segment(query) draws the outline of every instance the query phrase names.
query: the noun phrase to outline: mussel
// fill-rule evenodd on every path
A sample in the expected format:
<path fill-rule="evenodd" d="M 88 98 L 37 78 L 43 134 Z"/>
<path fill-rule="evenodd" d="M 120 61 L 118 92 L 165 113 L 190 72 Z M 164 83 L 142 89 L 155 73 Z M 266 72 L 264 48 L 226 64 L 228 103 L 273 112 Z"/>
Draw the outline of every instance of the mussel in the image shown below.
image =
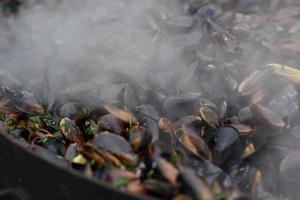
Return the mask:
<path fill-rule="evenodd" d="M 97 135 L 96 135 L 92 142 L 99 148 L 102 149 L 106 150 L 114 155 L 123 162 L 129 165 L 134 165 L 136 164 L 136 160 L 132 149 L 130 145 L 123 137 L 107 132 L 103 132 Z"/>
<path fill-rule="evenodd" d="M 60 122 L 60 130 L 65 138 L 69 141 L 73 143 L 83 144 L 85 141 L 83 135 L 80 130 L 78 126 L 71 120 L 67 118 L 62 118 Z"/>

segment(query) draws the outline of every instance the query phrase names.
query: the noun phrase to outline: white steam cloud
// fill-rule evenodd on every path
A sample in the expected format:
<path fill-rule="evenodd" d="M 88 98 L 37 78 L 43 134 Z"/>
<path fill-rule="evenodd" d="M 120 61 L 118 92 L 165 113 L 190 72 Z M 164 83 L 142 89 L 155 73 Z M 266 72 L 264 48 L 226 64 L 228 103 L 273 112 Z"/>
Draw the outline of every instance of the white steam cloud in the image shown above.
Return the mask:
<path fill-rule="evenodd" d="M 20 13 L 16 16 L 0 19 L 0 67 L 1 73 L 15 77 L 15 82 L 21 82 L 25 88 L 38 87 L 40 82 L 46 81 L 45 74 L 47 74 L 52 92 L 57 93 L 65 90 L 73 85 L 85 85 L 100 82 L 109 71 L 119 71 L 132 74 L 136 77 L 142 78 L 143 74 L 147 74 L 156 70 L 166 70 L 171 71 L 185 65 L 179 55 L 182 48 L 198 40 L 200 36 L 196 33 L 176 33 L 164 30 L 159 21 L 164 20 L 168 21 L 183 15 L 179 0 L 173 0 L 67 0 L 58 1 L 31 1 L 21 8 Z"/>

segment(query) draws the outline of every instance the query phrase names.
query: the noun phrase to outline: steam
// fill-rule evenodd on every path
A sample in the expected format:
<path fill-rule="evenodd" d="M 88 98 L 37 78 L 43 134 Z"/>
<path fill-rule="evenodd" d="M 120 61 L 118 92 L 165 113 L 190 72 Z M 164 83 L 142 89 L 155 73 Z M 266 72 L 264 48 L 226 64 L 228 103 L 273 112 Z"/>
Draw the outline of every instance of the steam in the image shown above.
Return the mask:
<path fill-rule="evenodd" d="M 171 71 L 185 65 L 180 56 L 180 49 L 200 38 L 196 32 L 191 34 L 181 33 L 188 40 L 192 34 L 194 41 L 188 42 L 184 41 L 178 42 L 177 33 L 165 31 L 155 18 L 159 16 L 167 20 L 182 16 L 183 12 L 178 1 L 152 0 L 120 0 L 116 1 L 98 0 L 63 0 L 59 1 L 46 1 L 40 2 L 30 1 L 21 9 L 19 15 L 0 20 L 0 65 L 1 74 L 12 77 L 10 81 L 27 89 L 42 87 L 44 82 L 48 81 L 48 90 L 55 94 L 69 89 L 73 87 L 88 87 L 105 82 L 115 81 L 106 77 L 112 70 L 130 74 L 135 78 L 142 79 L 145 75 L 157 71 Z"/>
<path fill-rule="evenodd" d="M 211 100 L 219 100 L 227 95 L 223 84 L 219 84 L 219 77 L 215 76 L 218 66 L 214 66 L 220 59 L 225 67 L 230 68 L 229 73 L 237 76 L 232 79 L 242 79 L 238 72 L 244 70 L 235 70 L 235 61 L 238 68 L 249 64 L 249 69 L 245 69 L 246 73 L 277 60 L 281 62 L 286 61 L 268 54 L 266 49 L 273 49 L 274 41 L 283 39 L 287 36 L 278 36 L 272 27 L 275 23 L 264 22 L 248 15 L 238 17 L 250 24 L 252 27 L 234 26 L 235 34 L 246 38 L 239 47 L 251 52 L 240 58 L 244 62 L 242 66 L 234 59 L 224 59 L 223 55 L 214 52 L 214 46 L 204 46 L 209 42 L 200 40 L 205 31 L 192 30 L 193 19 L 185 16 L 182 5 L 180 0 L 44 0 L 29 0 L 21 9 L 18 15 L 7 18 L 0 18 L 0 82 L 10 87 L 37 92 L 48 103 L 52 101 L 49 96 L 64 93 L 69 91 L 92 90 L 99 87 L 110 86 L 102 90 L 101 97 L 109 99 L 110 94 L 119 92 L 114 85 L 124 83 L 112 74 L 116 72 L 128 74 L 132 80 L 142 80 L 142 82 L 153 74 L 157 73 L 165 80 L 173 80 L 180 85 L 180 89 L 188 91 L 208 91 L 215 94 L 203 95 Z M 272 89 L 273 97 L 267 106 L 280 117 L 296 117 L 299 108 L 298 91 L 291 84 L 281 88 L 280 84 L 267 83 L 265 87 Z M 189 63 L 184 59 L 183 50 L 193 45 L 197 46 L 197 59 L 189 59 L 193 62 L 198 59 L 201 65 L 206 65 L 203 73 L 209 74 L 209 76 L 194 77 L 194 73 L 198 68 L 199 62 Z M 266 32 L 267 40 L 260 41 L 259 34 L 250 39 L 248 32 L 252 31 L 261 25 L 257 33 Z M 160 84 L 169 90 L 177 86 L 171 81 L 166 81 Z M 180 31 L 172 28 L 173 23 L 183 27 Z M 250 6 L 244 1 L 240 1 L 240 7 L 245 7 Z M 228 45 L 227 51 L 234 51 L 235 45 Z M 201 12 L 209 11 L 209 7 L 202 6 Z M 235 104 L 237 100 L 230 99 L 229 103 Z M 238 83 L 232 82 L 233 91 Z M 207 1 L 191 1 L 200 4 Z M 226 34 L 222 29 L 219 34 Z M 220 29 L 212 20 L 213 25 Z M 215 33 L 216 41 L 219 35 Z M 190 30 L 182 32 L 185 28 Z M 182 76 L 181 71 L 186 71 Z"/>

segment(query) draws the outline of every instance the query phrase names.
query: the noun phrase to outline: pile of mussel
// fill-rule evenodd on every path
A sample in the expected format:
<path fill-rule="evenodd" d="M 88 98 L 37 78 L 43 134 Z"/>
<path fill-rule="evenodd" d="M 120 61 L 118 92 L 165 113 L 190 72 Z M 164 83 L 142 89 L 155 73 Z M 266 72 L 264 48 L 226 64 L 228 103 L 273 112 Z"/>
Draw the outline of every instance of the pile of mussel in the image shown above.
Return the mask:
<path fill-rule="evenodd" d="M 300 183 L 300 118 L 299 106 L 300 62 L 298 58 L 300 53 L 299 30 L 300 5 L 298 1 L 260 0 L 183 0 L 183 5 L 186 15 L 179 19 L 169 20 L 167 28 L 188 32 L 200 32 L 201 36 L 197 44 L 186 46 L 181 53 L 189 65 L 183 69 L 178 69 L 173 72 L 164 72 L 150 73 L 142 80 L 135 79 L 134 75 L 118 72 L 103 73 L 103 80 L 117 80 L 95 87 L 74 85 L 58 94 L 45 99 L 39 97 L 41 93 L 20 84 L 10 76 L 1 75 L 0 106 L 0 133 L 9 135 L 25 142 L 26 147 L 36 152 L 46 159 L 60 164 L 124 191 L 140 195 L 147 195 L 163 199 L 183 200 L 252 199 L 298 199 Z M 159 11 L 152 15 L 161 15 Z"/>
<path fill-rule="evenodd" d="M 298 95 L 295 86 L 297 77 L 300 73 L 297 69 L 277 64 L 271 64 L 262 71 L 254 71 L 241 82 L 236 90 L 236 96 L 245 106 L 237 110 L 225 100 L 216 103 L 204 98 L 199 94 L 193 93 L 167 96 L 150 91 L 152 98 L 146 98 L 159 104 L 140 104 L 133 109 L 120 109 L 120 103 L 113 105 L 93 96 L 82 102 L 72 94 L 64 94 L 63 98 L 56 99 L 48 112 L 37 96 L 27 91 L 20 92 L 6 87 L 1 87 L 0 120 L 0 134 L 8 134 L 18 139 L 26 141 L 26 147 L 36 152 L 46 159 L 72 169 L 82 172 L 85 176 L 109 183 L 114 187 L 133 193 L 141 195 L 150 195 L 164 199 L 263 199 L 267 198 L 276 199 L 271 193 L 277 183 L 265 183 L 270 191 L 265 189 L 263 179 L 266 172 L 266 181 L 272 181 L 273 170 L 278 170 L 284 181 L 298 182 L 297 168 L 299 164 L 299 154 L 290 148 L 297 144 L 299 127 L 292 126 L 286 116 L 297 115 L 299 105 L 294 103 Z M 267 95 L 264 91 L 269 84 L 261 84 L 266 81 L 281 81 L 290 83 L 280 93 L 271 98 L 268 105 L 262 104 Z M 277 107 L 279 103 L 286 103 L 284 110 Z M 264 161 L 266 153 L 271 161 Z M 290 132 L 296 140 L 292 139 L 286 132 Z M 278 195 L 284 195 L 275 189 Z M 134 98 L 125 105 L 130 105 L 133 99 Z"/>

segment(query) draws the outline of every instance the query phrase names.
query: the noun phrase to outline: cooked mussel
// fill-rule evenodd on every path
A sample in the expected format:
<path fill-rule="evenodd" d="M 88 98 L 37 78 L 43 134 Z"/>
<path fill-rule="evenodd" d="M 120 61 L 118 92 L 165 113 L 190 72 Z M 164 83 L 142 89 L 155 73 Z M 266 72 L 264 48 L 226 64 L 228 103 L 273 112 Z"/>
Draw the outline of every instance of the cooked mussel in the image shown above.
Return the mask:
<path fill-rule="evenodd" d="M 97 122 L 98 126 L 98 131 L 107 131 L 120 135 L 124 133 L 125 129 L 125 128 L 122 122 L 118 118 L 111 114 L 107 114 L 109 115 L 104 115 L 99 118 Z"/>
<path fill-rule="evenodd" d="M 115 107 L 113 105 L 109 104 L 105 106 L 105 109 L 110 113 L 122 121 L 129 124 L 138 124 L 138 120 L 136 119 L 134 115 L 128 112 Z"/>
<path fill-rule="evenodd" d="M 201 106 L 199 109 L 199 114 L 202 119 L 203 120 L 211 127 L 215 129 L 219 128 L 221 125 L 219 117 L 215 111 L 209 107 L 205 106 Z"/>
<path fill-rule="evenodd" d="M 149 131 L 149 130 L 141 126 L 136 125 L 131 128 L 129 132 L 129 141 L 134 152 L 143 152 L 151 143 L 152 138 L 152 134 Z"/>
<path fill-rule="evenodd" d="M 78 126 L 71 120 L 67 118 L 62 118 L 60 122 L 60 130 L 65 138 L 69 141 L 73 143 L 83 144 L 85 141 L 83 135 L 80 130 Z"/>
<path fill-rule="evenodd" d="M 196 132 L 191 128 L 186 125 L 183 125 L 182 128 L 182 133 L 180 138 L 182 143 L 194 154 L 199 157 L 204 159 L 211 160 L 212 156 L 212 153 L 210 149 L 206 143 L 197 132 Z"/>
<path fill-rule="evenodd" d="M 95 137 L 92 141 L 92 143 L 98 147 L 98 148 L 106 150 L 114 155 L 119 159 L 126 164 L 130 165 L 134 165 L 136 164 L 136 160 L 132 149 L 130 145 L 123 137 L 107 132 L 103 132 L 99 134 L 95 136 Z"/>
<path fill-rule="evenodd" d="M 214 200 L 215 198 L 212 192 L 208 186 L 207 186 L 203 180 L 198 177 L 194 170 L 186 166 L 185 166 L 180 169 L 180 177 L 184 183 L 182 190 L 186 192 L 196 199 L 201 199 Z"/>

